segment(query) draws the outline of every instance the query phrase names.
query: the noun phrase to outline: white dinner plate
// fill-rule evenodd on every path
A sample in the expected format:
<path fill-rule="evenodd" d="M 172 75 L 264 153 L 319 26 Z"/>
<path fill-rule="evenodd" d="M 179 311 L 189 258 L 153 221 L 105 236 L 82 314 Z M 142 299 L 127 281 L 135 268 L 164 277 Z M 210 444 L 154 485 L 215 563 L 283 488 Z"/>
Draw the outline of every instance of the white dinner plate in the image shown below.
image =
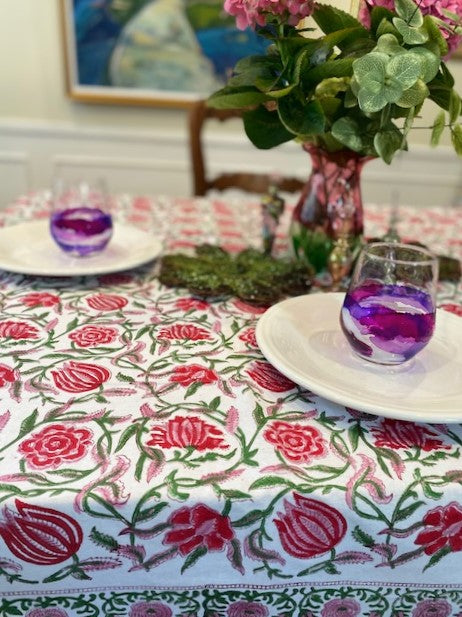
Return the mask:
<path fill-rule="evenodd" d="M 134 268 L 155 258 L 161 251 L 161 243 L 150 234 L 131 225 L 115 223 L 113 235 L 106 249 L 97 255 L 79 258 L 64 253 L 55 243 L 50 234 L 48 220 L 40 220 L 11 225 L 0 229 L 0 269 L 16 273 L 46 276 L 71 276 L 103 274 Z"/>
<path fill-rule="evenodd" d="M 354 354 L 340 328 L 339 317 L 344 295 L 340 293 L 320 293 L 287 299 L 271 307 L 259 319 L 256 330 L 256 338 L 261 350 L 269 362 L 294 382 L 331 401 L 365 412 L 397 419 L 421 422 L 442 423 L 462 423 L 462 318 L 438 308 L 434 334 L 429 344 L 410 362 L 395 367 L 376 365 L 360 358 Z"/>

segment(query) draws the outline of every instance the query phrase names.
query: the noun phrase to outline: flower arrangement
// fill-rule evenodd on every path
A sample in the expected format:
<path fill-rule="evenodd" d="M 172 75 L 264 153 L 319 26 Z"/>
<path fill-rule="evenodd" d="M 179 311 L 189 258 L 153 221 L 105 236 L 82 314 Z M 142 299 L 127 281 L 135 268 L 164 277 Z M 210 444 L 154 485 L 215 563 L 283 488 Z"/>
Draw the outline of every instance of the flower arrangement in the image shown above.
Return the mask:
<path fill-rule="evenodd" d="M 305 144 L 310 143 L 328 152 L 351 150 L 363 156 L 380 157 L 389 164 L 397 151 L 407 148 L 407 137 L 426 100 L 431 100 L 440 108 L 431 128 L 431 144 L 437 145 L 444 130 L 449 130 L 455 151 L 462 156 L 462 128 L 458 121 L 461 111 L 461 99 L 454 87 L 454 79 L 444 61 L 459 42 L 462 30 L 459 24 L 462 13 L 462 0 L 362 0 L 358 18 L 333 6 L 310 0 L 224 0 L 224 10 L 235 16 L 238 28 L 252 27 L 270 41 L 266 54 L 246 57 L 239 61 L 225 87 L 210 96 L 208 104 L 215 108 L 242 108 L 246 134 L 257 148 L 268 149 L 293 139 Z M 314 29 L 298 26 L 307 16 L 313 20 L 322 33 L 314 36 Z"/>

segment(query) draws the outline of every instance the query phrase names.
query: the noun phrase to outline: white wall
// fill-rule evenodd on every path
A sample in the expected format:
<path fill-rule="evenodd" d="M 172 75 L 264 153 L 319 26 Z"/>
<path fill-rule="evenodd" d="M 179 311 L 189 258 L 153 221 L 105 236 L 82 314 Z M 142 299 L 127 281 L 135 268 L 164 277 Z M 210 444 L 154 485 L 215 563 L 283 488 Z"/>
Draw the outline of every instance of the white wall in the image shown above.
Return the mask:
<path fill-rule="evenodd" d="M 21 192 L 47 186 L 56 170 L 69 166 L 87 173 L 106 173 L 113 190 L 149 193 L 189 194 L 191 190 L 186 128 L 186 111 L 182 109 L 85 104 L 69 99 L 65 92 L 64 63 L 58 0 L 0 0 L 2 15 L 0 25 L 0 207 Z M 390 193 L 390 184 L 395 181 L 399 183 L 404 194 L 417 201 L 451 200 L 459 184 L 459 163 L 449 148 L 427 149 L 428 132 L 417 130 L 410 136 L 411 152 L 407 154 L 409 165 L 400 163 L 387 167 L 378 162 L 371 163 L 366 173 L 371 198 L 377 199 Z M 220 126 L 211 134 L 210 141 L 214 150 L 214 166 L 218 168 L 238 166 L 244 160 L 249 167 L 275 169 L 290 168 L 290 173 L 306 174 L 307 167 L 306 156 L 293 144 L 267 152 L 256 152 L 247 141 L 240 127 L 229 129 Z M 451 67 L 462 90 L 462 62 L 453 61 Z M 427 113 L 422 122 L 431 125 L 432 113 Z"/>

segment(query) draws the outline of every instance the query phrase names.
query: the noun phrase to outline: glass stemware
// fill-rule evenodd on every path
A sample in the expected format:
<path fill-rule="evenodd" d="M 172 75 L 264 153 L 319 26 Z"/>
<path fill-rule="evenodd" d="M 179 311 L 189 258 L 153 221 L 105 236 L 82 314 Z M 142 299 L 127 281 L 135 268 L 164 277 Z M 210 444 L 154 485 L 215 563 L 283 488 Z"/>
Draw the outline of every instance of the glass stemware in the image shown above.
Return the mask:
<path fill-rule="evenodd" d="M 110 212 L 108 192 L 102 179 L 92 182 L 82 180 L 73 182 L 58 178 L 54 183 L 52 197 L 52 211 L 50 221 L 50 232 L 57 245 L 65 252 L 74 256 L 82 257 L 89 256 L 102 251 L 107 245 L 112 236 L 113 228 L 112 217 Z"/>
<path fill-rule="evenodd" d="M 429 251 L 416 246 L 397 243 L 378 242 L 366 246 L 362 251 L 355 266 L 340 314 L 340 323 L 347 340 L 355 353 L 364 359 L 375 363 L 389 365 L 404 363 L 412 358 L 428 344 L 434 331 L 436 310 L 436 294 L 438 274 L 438 258 Z"/>

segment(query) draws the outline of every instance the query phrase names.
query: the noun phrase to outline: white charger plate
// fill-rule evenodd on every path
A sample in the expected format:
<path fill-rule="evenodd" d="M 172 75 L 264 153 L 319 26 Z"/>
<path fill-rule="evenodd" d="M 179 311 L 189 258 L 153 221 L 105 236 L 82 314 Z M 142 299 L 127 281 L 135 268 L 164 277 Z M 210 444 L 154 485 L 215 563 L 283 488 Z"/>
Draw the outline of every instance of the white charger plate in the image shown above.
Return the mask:
<path fill-rule="evenodd" d="M 340 328 L 339 318 L 344 293 L 320 293 L 287 299 L 273 306 L 264 313 L 257 323 L 256 336 L 259 347 L 269 362 L 294 382 L 331 401 L 371 414 L 409 421 L 437 423 L 462 423 L 462 318 L 438 308 L 434 334 L 429 344 L 410 362 L 394 367 L 374 364 L 360 358 L 354 354 Z"/>
<path fill-rule="evenodd" d="M 98 254 L 86 257 L 74 257 L 63 252 L 56 244 L 50 235 L 48 219 L 11 225 L 0 229 L 0 269 L 16 273 L 44 276 L 73 276 L 103 274 L 124 270 L 139 266 L 157 257 L 162 247 L 160 241 L 150 234 L 131 225 L 115 223 L 112 237 L 106 249 Z"/>

